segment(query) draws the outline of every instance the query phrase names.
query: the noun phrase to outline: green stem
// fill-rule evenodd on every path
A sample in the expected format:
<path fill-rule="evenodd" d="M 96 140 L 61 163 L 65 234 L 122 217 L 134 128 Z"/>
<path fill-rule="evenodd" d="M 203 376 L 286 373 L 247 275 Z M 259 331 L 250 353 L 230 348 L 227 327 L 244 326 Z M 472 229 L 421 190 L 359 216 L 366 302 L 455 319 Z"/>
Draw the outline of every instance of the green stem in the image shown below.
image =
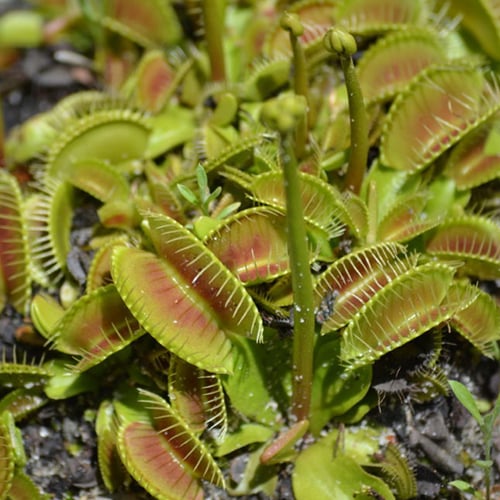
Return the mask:
<path fill-rule="evenodd" d="M 326 34 L 324 40 L 326 49 L 339 56 L 347 90 L 350 119 L 351 146 L 348 169 L 346 176 L 346 187 L 356 194 L 359 194 L 366 169 L 369 145 L 368 138 L 368 120 L 361 89 L 352 57 L 357 50 L 356 43 L 353 36 L 338 28 L 332 28 Z"/>
<path fill-rule="evenodd" d="M 294 302 L 293 359 L 292 375 L 293 379 L 292 413 L 298 421 L 309 419 L 313 369 L 313 357 L 315 324 L 312 280 L 309 263 L 309 255 L 306 230 L 301 199 L 300 183 L 297 165 L 294 154 L 292 134 L 288 134 L 282 137 L 281 146 L 281 156 L 283 165 L 286 202 L 288 241 Z"/>
<path fill-rule="evenodd" d="M 279 145 L 281 162 L 283 167 L 286 202 L 288 245 L 294 303 L 294 324 L 292 380 L 292 414 L 298 421 L 309 420 L 312 385 L 313 365 L 313 354 L 315 335 L 315 325 L 312 278 L 309 263 L 309 252 L 306 228 L 304 217 L 299 174 L 295 155 L 294 140 L 297 127 L 305 117 L 307 110 L 307 102 L 303 96 L 287 95 L 266 102 L 261 109 L 261 119 L 265 124 L 279 133 L 280 139 Z"/>
<path fill-rule="evenodd" d="M 297 14 L 293 14 L 286 12 L 281 17 L 280 26 L 289 33 L 293 56 L 293 76 L 294 90 L 295 94 L 303 96 L 309 105 L 308 72 L 304 50 L 299 38 L 303 33 L 304 29 Z M 306 147 L 308 130 L 308 115 L 305 115 L 301 121 L 297 125 L 297 129 L 295 133 L 295 142 L 294 149 L 296 157 L 301 158 L 304 156 Z"/>
<path fill-rule="evenodd" d="M 224 5 L 222 1 L 206 0 L 202 0 L 202 7 L 204 23 L 205 36 L 211 69 L 211 77 L 213 82 L 224 82 L 226 78 L 225 61 L 223 43 L 224 19 Z"/>

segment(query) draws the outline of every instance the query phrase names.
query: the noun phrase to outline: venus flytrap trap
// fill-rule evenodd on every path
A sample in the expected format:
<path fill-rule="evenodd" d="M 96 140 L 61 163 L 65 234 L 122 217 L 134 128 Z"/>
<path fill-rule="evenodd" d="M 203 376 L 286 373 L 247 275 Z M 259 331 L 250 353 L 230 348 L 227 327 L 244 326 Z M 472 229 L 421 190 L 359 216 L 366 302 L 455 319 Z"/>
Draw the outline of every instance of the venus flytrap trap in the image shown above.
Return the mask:
<path fill-rule="evenodd" d="M 500 236 L 496 204 L 499 93 L 496 74 L 485 70 L 485 54 L 467 47 L 461 33 L 426 1 L 365 0 L 284 2 L 269 6 L 264 20 L 257 15 L 261 7 L 250 2 L 227 5 L 196 0 L 188 4 L 111 0 L 81 3 L 83 30 L 96 46 L 96 68 L 108 92 L 78 92 L 6 138 L 6 169 L 0 180 L 0 299 L 29 315 L 50 359 L 40 364 L 4 359 L 0 365 L 0 383 L 7 394 L 0 402 L 0 410 L 20 419 L 46 402 L 98 390 L 104 394 L 96 422 L 99 466 L 105 487 L 121 495 L 133 481 L 158 499 L 200 499 L 221 487 L 232 495 L 275 494 L 281 475 L 290 474 L 294 498 L 411 498 L 419 493 L 412 464 L 396 448 L 379 444 L 385 429 L 374 424 L 369 412 L 398 392 L 416 405 L 447 395 L 445 346 L 459 336 L 470 351 L 498 360 L 499 312 L 494 297 L 477 286 L 477 280 L 497 280 L 500 272 Z M 77 247 L 88 259 L 78 282 L 70 262 L 79 200 L 89 201 L 95 213 L 88 239 Z M 28 160 L 35 184 L 18 184 L 11 172 Z M 24 480 L 20 468 L 9 462 L 5 489 Z M 106 69 L 125 49 L 130 59 L 116 75 Z M 53 298 L 65 284 L 75 293 L 70 301 Z M 183 23 L 203 28 L 205 40 L 198 40 Z M 480 13 L 493 31 L 497 19 L 485 8 Z M 229 472 L 238 459 L 246 463 L 236 479 Z M 477 32 L 477 19 L 465 10 L 466 25 Z M 257 52 L 267 60 L 248 67 Z M 250 54 L 234 58 L 246 46 Z M 237 33 L 226 25 L 238 22 Z"/>

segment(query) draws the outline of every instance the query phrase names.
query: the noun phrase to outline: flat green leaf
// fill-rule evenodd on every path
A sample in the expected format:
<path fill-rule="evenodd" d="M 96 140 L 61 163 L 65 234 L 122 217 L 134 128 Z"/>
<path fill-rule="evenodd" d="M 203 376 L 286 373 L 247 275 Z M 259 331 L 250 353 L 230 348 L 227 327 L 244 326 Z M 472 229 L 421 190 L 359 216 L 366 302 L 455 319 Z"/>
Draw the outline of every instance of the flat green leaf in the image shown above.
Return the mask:
<path fill-rule="evenodd" d="M 478 423 L 481 427 L 484 423 L 484 419 L 480 412 L 476 402 L 473 396 L 469 390 L 460 381 L 450 380 L 449 383 L 452 390 L 456 397 L 469 412 Z"/>
<path fill-rule="evenodd" d="M 336 457 L 334 449 L 335 443 L 332 439 L 335 435 L 331 434 L 310 446 L 300 453 L 296 461 L 292 477 L 293 490 L 297 500 L 309 500 L 313 498 L 328 500 L 352 500 L 356 495 L 367 491 L 371 488 L 385 500 L 395 500 L 389 486 L 380 479 L 365 472 L 356 460 L 350 455 L 348 449 L 344 455 L 339 450 Z M 363 436 L 357 438 L 361 443 Z"/>
<path fill-rule="evenodd" d="M 282 412 L 290 403 L 290 362 L 291 356 L 290 347 L 285 340 L 275 339 L 270 339 L 263 344 L 256 344 L 244 338 L 238 338 L 234 340 L 235 345 L 234 354 L 234 374 L 222 377 L 222 381 L 233 407 L 252 421 L 278 428 L 283 418 Z"/>
<path fill-rule="evenodd" d="M 251 444 L 264 442 L 269 440 L 274 435 L 275 431 L 270 427 L 258 424 L 244 423 L 235 431 L 229 433 L 223 441 L 218 445 L 215 456 L 223 456 L 233 452 Z"/>
<path fill-rule="evenodd" d="M 346 372 L 345 368 L 338 361 L 340 353 L 340 338 L 323 337 L 317 341 L 314 358 L 315 368 L 312 388 L 311 401 L 310 431 L 317 436 L 328 422 L 335 416 L 341 415 L 352 409 L 358 402 L 362 400 L 370 388 L 372 371 L 371 366 L 364 366 L 352 371 Z"/>

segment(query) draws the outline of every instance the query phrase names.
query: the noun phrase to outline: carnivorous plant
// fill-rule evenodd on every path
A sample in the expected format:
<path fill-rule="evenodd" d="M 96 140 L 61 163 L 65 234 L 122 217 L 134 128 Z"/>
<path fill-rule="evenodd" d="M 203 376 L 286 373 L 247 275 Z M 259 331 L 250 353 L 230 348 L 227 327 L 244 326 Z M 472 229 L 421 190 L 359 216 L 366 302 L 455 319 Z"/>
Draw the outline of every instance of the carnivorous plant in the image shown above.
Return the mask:
<path fill-rule="evenodd" d="M 414 468 L 401 448 L 382 439 L 386 430 L 369 419 L 384 403 L 373 373 L 394 377 L 396 364 L 406 398 L 418 404 L 449 396 L 445 362 L 447 345 L 457 341 L 478 356 L 499 359 L 500 317 L 498 301 L 483 285 L 500 279 L 500 232 L 498 198 L 500 167 L 498 56 L 500 13 L 494 0 L 387 0 L 215 1 L 121 0 L 34 3 L 46 19 L 66 19 L 59 36 L 85 46 L 103 89 L 77 92 L 11 131 L 5 139 L 5 167 L 0 172 L 0 303 L 32 321 L 32 336 L 43 345 L 44 359 L 39 362 L 5 356 L 0 365 L 0 463 L 0 498 L 13 497 L 16 488 L 36 492 L 34 482 L 24 474 L 16 423 L 45 403 L 92 391 L 104 395 L 96 414 L 97 454 L 102 481 L 109 491 L 123 491 L 133 481 L 157 499 L 199 499 L 221 489 L 234 496 L 258 493 L 273 496 L 283 475 L 290 476 L 294 498 L 412 498 L 418 494 Z M 79 223 L 82 205 L 93 215 L 90 224 Z M 31 181 L 15 175 L 27 163 Z M 489 496 L 490 483 L 475 486 Z M 244 463 L 237 473 L 229 466 Z"/>

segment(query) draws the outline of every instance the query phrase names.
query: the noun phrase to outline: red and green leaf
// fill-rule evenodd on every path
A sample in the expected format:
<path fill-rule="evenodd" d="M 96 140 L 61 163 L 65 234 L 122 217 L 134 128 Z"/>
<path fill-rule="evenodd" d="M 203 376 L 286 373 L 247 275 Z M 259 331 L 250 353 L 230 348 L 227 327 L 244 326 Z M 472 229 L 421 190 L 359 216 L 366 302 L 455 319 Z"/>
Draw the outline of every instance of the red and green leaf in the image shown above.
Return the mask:
<path fill-rule="evenodd" d="M 204 304 L 211 309 L 213 316 L 227 332 L 248 337 L 258 342 L 262 341 L 263 326 L 257 308 L 241 283 L 219 260 L 216 256 L 185 228 L 169 217 L 157 214 L 149 216 L 147 220 L 149 226 L 151 238 L 159 255 L 165 264 L 172 268 L 179 276 L 181 286 L 187 285 L 186 293 L 195 295 L 201 300 L 200 305 Z"/>
<path fill-rule="evenodd" d="M 395 243 L 383 243 L 352 252 L 333 263 L 318 279 L 314 287 L 316 306 L 319 307 L 323 300 L 333 294 L 337 295 L 333 309 L 324 319 L 322 326 L 323 333 L 338 329 L 350 321 L 366 303 L 380 290 L 398 276 L 416 265 L 416 255 L 398 258 L 398 254 L 404 253 L 404 247 Z"/>
<path fill-rule="evenodd" d="M 54 348 L 65 353 L 72 354 L 80 358 L 73 370 L 82 371 L 94 366 L 114 353 L 122 349 L 144 333 L 134 316 L 128 310 L 113 284 L 97 289 L 87 295 L 83 296 L 73 304 L 58 323 L 51 338 Z"/>
<path fill-rule="evenodd" d="M 456 312 L 450 321 L 451 326 L 469 341 L 486 356 L 493 358 L 498 358 L 500 353 L 498 343 L 500 340 L 500 311 L 499 307 L 492 296 L 469 284 L 465 285 L 455 283 L 453 287 L 462 287 L 471 288 L 473 293 L 475 293 L 475 299 L 466 307 Z"/>
<path fill-rule="evenodd" d="M 113 249 L 117 246 L 126 246 L 128 241 L 128 237 L 124 235 L 120 236 L 117 236 L 106 242 L 98 249 L 94 255 L 93 259 L 87 274 L 86 287 L 86 292 L 90 293 L 98 288 L 112 283 L 111 272 L 111 260 Z"/>
<path fill-rule="evenodd" d="M 0 311 L 8 300 L 20 314 L 26 314 L 26 310 L 31 291 L 31 279 L 29 271 L 29 267 L 26 224 L 22 212 L 22 205 L 20 189 L 14 177 L 4 171 L 0 171 L 0 289 L 6 297 L 0 297 Z"/>
<path fill-rule="evenodd" d="M 147 218 L 150 234 L 159 256 L 138 249 L 128 248 L 116 248 L 113 253 L 112 274 L 118 289 L 128 307 L 147 331 L 162 345 L 186 361 L 208 371 L 226 373 L 232 371 L 231 334 L 244 335 L 261 342 L 263 329 L 261 318 L 253 301 L 237 278 L 189 231 L 169 217 L 160 215 L 152 215 Z"/>
<path fill-rule="evenodd" d="M 480 185 L 500 177 L 500 157 L 497 146 L 491 153 L 487 149 L 490 135 L 494 130 L 497 125 L 497 121 L 489 122 L 473 131 L 465 137 L 452 151 L 446 163 L 445 175 L 453 179 L 458 189 L 469 189 Z"/>
<path fill-rule="evenodd" d="M 96 13 L 96 19 L 109 29 L 117 32 L 123 36 L 130 39 L 143 46 L 150 47 L 174 44 L 179 40 L 182 34 L 181 28 L 173 7 L 170 3 L 159 0 L 145 0 L 138 2 L 131 0 L 104 0 L 100 6 L 100 1 L 93 7 L 103 7 L 105 17 L 100 17 L 100 12 Z"/>
<path fill-rule="evenodd" d="M 112 492 L 118 489 L 123 485 L 127 478 L 127 473 L 119 457 L 117 448 L 118 428 L 118 419 L 114 411 L 113 404 L 109 401 L 104 400 L 100 405 L 97 414 L 96 423 L 97 445 L 97 454 L 100 474 L 108 490 Z"/>
<path fill-rule="evenodd" d="M 204 500 L 203 490 L 198 480 L 192 476 L 187 469 L 172 452 L 167 439 L 155 429 L 151 423 L 145 422 L 123 423 L 118 432 L 118 450 L 122 461 L 129 472 L 139 484 L 155 498 L 159 500 Z"/>
<path fill-rule="evenodd" d="M 380 39 L 365 51 L 357 67 L 358 75 L 364 99 L 368 101 L 374 99 L 380 99 L 384 100 L 392 97 L 406 86 L 419 72 L 433 64 L 445 62 L 445 52 L 443 46 L 443 41 L 439 39 L 437 34 L 427 30 L 411 30 L 396 32 Z"/>
<path fill-rule="evenodd" d="M 341 2 L 337 11 L 337 17 L 338 23 L 354 34 L 371 35 L 390 30 L 399 29 L 401 30 L 416 25 L 423 25 L 426 20 L 427 14 L 427 7 L 423 0 L 381 0 L 377 1 L 369 0 L 353 0 Z"/>
<path fill-rule="evenodd" d="M 377 241 L 393 241 L 402 242 L 407 241 L 437 226 L 442 220 L 437 217 L 430 217 L 424 212 L 424 208 L 428 199 L 428 195 L 421 193 L 406 195 L 401 195 L 390 209 L 378 224 L 377 229 Z"/>
<path fill-rule="evenodd" d="M 426 249 L 431 254 L 454 260 L 464 261 L 465 265 L 460 271 L 485 279 L 498 279 L 500 275 L 500 227 L 495 221 L 477 215 L 468 215 L 451 219 L 440 225 L 429 240 Z"/>
<path fill-rule="evenodd" d="M 193 432 L 200 433 L 207 429 L 217 429 L 220 435 L 224 435 L 227 428 L 227 420 L 226 407 L 222 387 L 217 375 L 207 372 L 187 363 L 178 357 L 172 356 L 170 362 L 168 380 L 168 389 L 171 406 Z"/>
<path fill-rule="evenodd" d="M 301 198 L 305 219 L 310 223 L 326 231 L 330 237 L 339 236 L 342 232 L 343 228 L 342 224 L 347 222 L 350 218 L 345 207 L 340 194 L 334 186 L 323 181 L 317 177 L 301 172 L 299 176 L 301 188 Z M 249 189 L 256 201 L 284 210 L 286 204 L 282 172 L 268 172 L 257 176 L 252 180 Z"/>
<path fill-rule="evenodd" d="M 332 0 L 308 0 L 298 2 L 287 7 L 287 11 L 298 15 L 304 27 L 304 33 L 298 38 L 310 57 L 315 52 L 321 48 L 323 36 L 326 32 L 335 22 L 335 13 L 336 1 Z M 264 54 L 270 58 L 277 57 L 289 56 L 292 52 L 290 43 L 289 34 L 284 30 L 277 23 L 274 29 L 268 33 L 264 42 Z"/>
<path fill-rule="evenodd" d="M 156 394 L 141 390 L 141 401 L 150 412 L 153 420 L 154 427 L 158 432 L 161 437 L 165 439 L 170 450 L 170 454 L 174 456 L 193 477 L 203 479 L 220 487 L 224 487 L 224 480 L 221 471 L 213 458 L 203 443 L 198 439 L 190 428 L 186 425 L 169 404 Z"/>
<path fill-rule="evenodd" d="M 134 77 L 136 101 L 140 107 L 154 113 L 158 113 L 164 107 L 175 88 L 173 85 L 176 74 L 168 62 L 163 52 L 158 50 L 154 50 L 146 53 L 138 66 L 137 73 Z"/>
<path fill-rule="evenodd" d="M 372 297 L 357 313 L 342 332 L 342 340 L 341 361 L 351 368 L 369 364 L 389 352 L 403 345 L 449 319 L 471 299 L 458 294 L 453 295 L 455 300 L 444 300 L 452 283 L 455 271 L 452 267 L 437 263 L 430 263 L 413 268 L 399 276 Z"/>
<path fill-rule="evenodd" d="M 221 261 L 232 272 L 245 284 L 253 284 L 271 280 L 289 272 L 289 260 L 285 219 L 284 213 L 267 209 L 258 208 L 242 211 L 227 220 L 205 238 L 204 243 Z"/>
<path fill-rule="evenodd" d="M 500 101 L 493 96 L 485 97 L 490 91 L 480 69 L 470 66 L 447 65 L 449 66 L 432 67 L 420 73 L 394 101 L 386 118 L 381 138 L 381 157 L 384 164 L 400 170 L 413 171 L 421 170 L 470 131 L 488 119 L 500 106 Z"/>
<path fill-rule="evenodd" d="M 71 176 L 67 179 L 72 185 L 84 191 L 102 202 L 107 202 L 113 199 L 127 199 L 130 195 L 130 189 L 123 175 L 114 167 L 104 160 L 100 159 L 86 159 L 84 160 L 75 161 L 71 167 Z"/>

